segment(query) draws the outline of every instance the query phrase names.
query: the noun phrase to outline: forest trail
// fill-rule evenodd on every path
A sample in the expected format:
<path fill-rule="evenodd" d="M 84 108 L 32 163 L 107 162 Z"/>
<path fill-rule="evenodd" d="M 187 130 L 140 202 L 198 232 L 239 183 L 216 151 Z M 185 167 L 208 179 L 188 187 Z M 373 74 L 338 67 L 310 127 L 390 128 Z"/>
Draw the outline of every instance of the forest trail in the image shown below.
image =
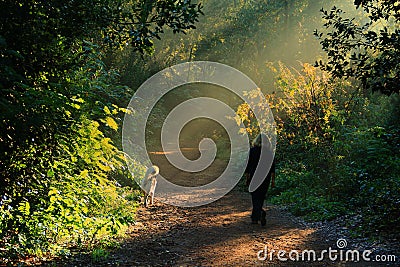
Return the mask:
<path fill-rule="evenodd" d="M 106 260 L 93 263 L 90 257 L 76 259 L 76 262 L 69 262 L 68 266 L 211 266 L 380 266 L 371 264 L 348 262 L 332 262 L 327 259 L 323 261 L 311 262 L 296 262 L 289 260 L 285 262 L 279 261 L 275 252 L 271 262 L 268 257 L 265 261 L 257 259 L 257 253 L 267 245 L 269 252 L 271 249 L 289 251 L 315 250 L 317 254 L 330 247 L 336 249 L 336 240 L 330 240 L 323 230 L 308 227 L 297 218 L 276 206 L 267 206 L 267 223 L 265 227 L 250 224 L 250 217 L 251 204 L 249 194 L 235 189 L 221 199 L 206 206 L 191 208 L 182 208 L 168 205 L 158 202 L 148 208 L 141 207 L 138 211 L 136 224 L 131 227 L 128 237 L 121 247 L 111 252 Z"/>
<path fill-rule="evenodd" d="M 380 266 L 378 265 L 365 265 L 365 262 L 358 263 L 332 262 L 327 258 L 322 261 L 280 261 L 277 256 L 279 249 L 287 252 L 284 257 L 288 258 L 288 254 L 292 249 L 301 252 L 305 250 L 315 250 L 318 258 L 322 250 L 337 249 L 336 244 L 338 236 L 328 234 L 326 229 L 312 227 L 283 209 L 276 206 L 268 205 L 266 209 L 267 213 L 267 223 L 265 227 L 251 224 L 250 216 L 251 208 L 251 195 L 238 185 L 233 190 L 220 199 L 208 205 L 197 207 L 185 208 L 168 205 L 155 200 L 155 204 L 146 208 L 142 206 L 138 209 L 136 216 L 136 223 L 130 227 L 127 237 L 120 247 L 110 252 L 109 256 L 104 260 L 93 262 L 92 258 L 81 256 L 72 261 L 68 262 L 67 266 L 264 266 Z M 181 172 L 174 168 L 168 169 L 163 163 L 164 157 L 158 153 L 157 158 L 153 158 L 161 168 L 174 178 L 174 182 L 183 184 L 189 180 L 193 180 L 193 174 Z M 272 249 L 276 250 L 271 261 L 269 254 L 267 260 L 259 260 L 257 255 L 260 250 L 264 250 L 266 245 L 269 253 Z M 222 161 L 217 159 L 210 168 L 212 172 L 217 173 L 226 166 Z M 202 184 L 208 181 L 210 176 L 205 174 L 196 176 Z M 188 152 L 187 156 L 196 156 L 192 152 Z"/>
<path fill-rule="evenodd" d="M 250 216 L 251 204 L 249 194 L 236 189 L 218 201 L 204 207 L 186 209 L 169 206 L 158 203 L 149 209 L 139 209 L 137 227 L 130 235 L 132 239 L 124 245 L 110 262 L 119 261 L 124 264 L 134 266 L 245 266 L 260 265 L 264 263 L 257 259 L 257 253 L 267 245 L 271 249 L 280 249 L 289 251 L 293 249 L 316 249 L 327 248 L 328 244 L 322 241 L 315 230 L 304 227 L 294 222 L 290 216 L 276 207 L 270 206 L 267 209 L 268 218 L 266 227 L 250 224 Z M 127 257 L 121 255 L 134 255 L 135 258 Z M 275 258 L 274 263 L 279 264 Z"/>
<path fill-rule="evenodd" d="M 68 266 L 260 266 L 264 265 L 273 266 L 367 266 L 364 264 L 332 262 L 328 260 L 312 262 L 280 261 L 277 256 L 277 250 L 283 250 L 288 253 L 292 250 L 314 250 L 318 253 L 329 248 L 336 249 L 336 243 L 338 236 L 328 234 L 326 230 L 314 228 L 281 208 L 274 206 L 267 206 L 267 223 L 265 227 L 251 224 L 250 216 L 251 208 L 251 195 L 237 185 L 233 190 L 220 199 L 208 205 L 197 207 L 185 208 L 168 205 L 155 200 L 155 204 L 146 208 L 142 206 L 137 210 L 136 223 L 130 227 L 127 238 L 123 242 L 120 247 L 112 251 L 106 259 L 94 262 L 92 258 L 81 255 L 66 264 Z M 197 185 L 211 182 L 210 178 L 221 172 L 227 165 L 221 160 L 216 159 L 209 169 L 209 173 L 202 172 L 194 174 L 183 172 L 166 164 L 166 159 L 164 153 L 154 153 L 152 160 L 157 164 L 167 177 L 172 177 L 174 183 L 184 185 L 191 181 L 197 181 Z M 266 245 L 269 253 L 272 249 L 276 250 L 271 261 L 269 254 L 266 260 L 259 260 L 257 255 L 260 250 L 264 250 Z M 193 159 L 199 156 L 191 149 L 184 149 L 184 155 Z"/>

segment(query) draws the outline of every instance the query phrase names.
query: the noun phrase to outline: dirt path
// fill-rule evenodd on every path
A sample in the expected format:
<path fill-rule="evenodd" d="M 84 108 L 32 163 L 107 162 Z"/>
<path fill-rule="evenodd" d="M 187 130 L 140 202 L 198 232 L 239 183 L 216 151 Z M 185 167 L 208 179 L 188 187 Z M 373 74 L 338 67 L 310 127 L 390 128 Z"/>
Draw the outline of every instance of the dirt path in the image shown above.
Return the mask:
<path fill-rule="evenodd" d="M 251 199 L 249 194 L 242 189 L 236 188 L 219 200 L 208 205 L 194 208 L 182 208 L 163 204 L 158 201 L 152 206 L 148 208 L 141 207 L 138 211 L 136 224 L 131 227 L 126 240 L 103 261 L 93 262 L 90 256 L 81 256 L 72 261 L 68 262 L 67 266 L 233 266 L 259 266 L 263 265 L 274 266 L 397 266 L 388 264 L 379 265 L 371 262 L 360 262 L 362 263 L 331 261 L 326 254 L 324 261 L 279 261 L 277 254 L 278 250 L 287 251 L 283 258 L 289 258 L 288 253 L 294 249 L 300 253 L 304 250 L 315 250 L 318 258 L 322 250 L 337 249 L 336 244 L 337 239 L 343 237 L 323 228 L 310 226 L 277 206 L 267 206 L 267 223 L 265 227 L 250 224 Z M 272 249 L 276 251 L 271 260 L 269 253 L 266 260 L 261 260 L 256 256 L 260 250 L 264 250 L 266 245 L 270 254 Z M 171 169 L 174 177 L 183 183 L 188 179 L 194 180 L 193 175 L 179 173 Z M 345 249 L 358 249 L 357 244 L 350 244 Z M 224 164 L 216 162 L 223 168 Z M 212 168 L 212 172 L 218 171 Z"/>
<path fill-rule="evenodd" d="M 287 214 L 283 213 L 276 207 L 268 207 L 268 219 L 266 227 L 250 224 L 250 199 L 248 194 L 235 190 L 220 200 L 204 207 L 187 209 L 166 206 L 159 203 L 150 209 L 141 209 L 138 214 L 142 219 L 138 221 L 137 227 L 131 234 L 132 242 L 127 242 L 109 262 L 119 262 L 126 265 L 155 266 L 247 266 L 260 264 L 264 263 L 257 259 L 257 252 L 263 249 L 268 244 L 271 248 L 284 250 L 321 248 L 325 244 L 313 229 L 308 229 L 295 224 Z M 129 251 L 132 257 L 119 257 L 123 255 L 128 255 Z M 273 260 L 274 264 L 279 264 L 278 260 Z"/>
<path fill-rule="evenodd" d="M 330 240 L 323 231 L 303 225 L 299 219 L 274 206 L 267 206 L 268 219 L 266 227 L 250 224 L 250 199 L 248 194 L 235 189 L 220 200 L 206 206 L 195 208 L 180 208 L 163 204 L 158 202 L 150 208 L 139 208 L 137 216 L 137 223 L 131 227 L 128 239 L 117 249 L 111 252 L 109 256 L 105 261 L 93 262 L 90 257 L 80 257 L 66 265 L 71 266 L 229 266 L 361 266 L 399 266 L 393 264 L 359 263 L 349 262 L 331 261 L 327 258 L 323 261 L 311 262 L 279 261 L 275 252 L 272 261 L 268 258 L 264 261 L 257 259 L 257 253 L 267 245 L 268 249 L 283 250 L 289 252 L 293 250 L 301 251 L 306 249 L 317 251 L 317 256 L 322 250 L 330 248 L 336 249 L 336 240 Z M 349 249 L 356 249 L 349 245 Z M 288 259 L 288 254 L 284 255 Z"/>

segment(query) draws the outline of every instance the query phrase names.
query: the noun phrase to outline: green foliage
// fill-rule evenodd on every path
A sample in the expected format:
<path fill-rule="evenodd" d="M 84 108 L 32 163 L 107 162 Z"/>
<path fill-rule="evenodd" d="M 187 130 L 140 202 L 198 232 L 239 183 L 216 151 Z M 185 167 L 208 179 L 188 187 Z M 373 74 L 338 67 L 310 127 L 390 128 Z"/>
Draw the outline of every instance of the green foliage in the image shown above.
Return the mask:
<path fill-rule="evenodd" d="M 394 94 L 388 97 L 377 94 L 364 96 L 357 94 L 354 99 L 357 104 L 353 108 L 348 120 L 348 124 L 338 129 L 341 135 L 333 144 L 342 162 L 341 169 L 345 169 L 348 177 L 342 187 L 350 188 L 348 197 L 344 196 L 343 201 L 347 201 L 362 214 L 362 229 L 369 234 L 377 231 L 399 231 L 399 175 L 399 110 L 398 106 L 399 96 Z M 327 54 L 329 60 L 325 63 L 316 63 L 323 69 L 331 73 L 333 77 L 354 78 L 359 81 L 363 87 L 384 93 L 388 95 L 399 92 L 399 46 L 399 17 L 400 3 L 396 0 L 385 1 L 375 0 L 355 0 L 354 5 L 361 9 L 368 21 L 361 23 L 354 18 L 346 18 L 344 12 L 340 9 L 335 7 L 328 11 L 322 10 L 327 32 L 323 33 L 316 31 L 315 35 L 319 38 L 323 49 Z"/>
<path fill-rule="evenodd" d="M 109 252 L 102 248 L 97 248 L 93 250 L 91 255 L 94 262 L 100 262 L 107 259 L 109 255 Z"/>
<path fill-rule="evenodd" d="M 279 64 L 279 70 L 271 66 L 272 70 L 276 73 L 276 84 L 277 94 L 268 96 L 271 102 L 271 106 L 275 111 L 277 115 L 276 120 L 279 128 L 278 130 L 282 137 L 284 137 L 284 142 L 292 144 L 296 143 L 302 146 L 306 149 L 310 148 L 308 144 L 324 144 L 336 138 L 335 128 L 344 123 L 347 111 L 346 109 L 350 104 L 351 99 L 348 93 L 350 87 L 344 82 L 339 82 L 334 83 L 330 80 L 329 76 L 308 64 L 304 64 L 301 73 Z"/>
<path fill-rule="evenodd" d="M 399 165 L 400 160 L 399 151 L 400 144 L 399 135 L 399 129 L 394 127 L 387 128 L 381 127 L 372 127 L 361 129 L 347 129 L 343 142 L 348 144 L 348 149 L 347 154 L 350 159 L 357 159 L 350 166 L 357 181 L 357 194 L 351 199 L 355 206 L 361 207 L 362 214 L 364 215 L 363 220 L 364 230 L 373 232 L 379 230 L 391 231 L 395 229 L 399 230 L 399 206 L 398 204 L 400 200 L 399 189 L 400 180 L 398 174 L 400 170 Z"/>
<path fill-rule="evenodd" d="M 343 196 L 348 196 L 348 192 L 339 191 L 340 198 L 331 194 L 328 194 L 330 187 L 335 186 L 337 191 L 338 190 L 345 188 L 345 186 L 339 188 L 338 184 L 332 185 L 325 180 L 318 171 L 313 169 L 314 166 L 308 167 L 304 165 L 302 166 L 297 166 L 299 169 L 293 169 L 293 163 L 283 162 L 280 167 L 276 182 L 276 187 L 270 190 L 271 199 L 272 203 L 279 204 L 283 204 L 288 206 L 290 211 L 297 216 L 302 216 L 308 220 L 317 221 L 333 219 L 340 215 L 346 214 L 351 211 L 342 199 Z"/>
<path fill-rule="evenodd" d="M 164 32 L 164 27 L 168 27 L 172 29 L 173 33 L 184 33 L 190 29 L 195 29 L 194 23 L 198 21 L 199 14 L 203 14 L 201 10 L 202 6 L 199 4 L 194 4 L 187 0 L 181 0 L 177 1 L 171 0 L 155 1 L 152 0 L 148 1 L 126 1 L 126 3 L 120 0 L 117 9 L 107 18 L 111 22 L 109 27 L 104 31 L 105 37 L 105 41 L 112 46 L 123 46 L 129 42 L 137 51 L 150 53 L 154 50 L 153 39 L 160 39 L 160 34 Z"/>
<path fill-rule="evenodd" d="M 136 88 L 150 76 L 163 68 L 186 61 L 203 60 L 220 62 L 236 68 L 242 71 L 252 79 L 264 90 L 270 89 L 273 79 L 264 64 L 268 61 L 282 61 L 288 64 L 297 64 L 298 60 L 305 62 L 313 61 L 320 53 L 319 42 L 309 33 L 320 25 L 320 18 L 315 15 L 321 6 L 327 4 L 331 5 L 333 0 L 289 0 L 285 1 L 277 0 L 267 0 L 249 1 L 239 0 L 233 1 L 203 0 L 205 16 L 196 24 L 197 28 L 194 32 L 189 30 L 185 36 L 176 36 L 169 31 L 165 32 L 161 41 L 155 39 L 154 43 L 157 48 L 157 53 L 144 56 L 145 61 L 139 56 L 126 49 L 113 55 L 113 63 L 122 69 L 121 75 L 123 82 L 131 87 Z"/>
<path fill-rule="evenodd" d="M 165 28 L 171 28 L 174 33 L 184 33 L 193 27 L 201 13 L 201 5 L 186 1 L 128 1 L 90 0 L 67 1 L 21 1 L 1 1 L 0 8 L 0 149 L 0 174 L 2 186 L 0 190 L 0 259 L 8 262 L 27 256 L 41 256 L 49 254 L 67 255 L 69 246 L 93 247 L 99 244 L 112 243 L 114 238 L 124 233 L 128 223 L 132 222 L 137 202 L 135 187 L 122 187 L 118 181 L 127 186 L 133 185 L 123 154 L 119 149 L 122 117 L 128 111 L 124 109 L 132 94 L 131 88 L 120 86 L 118 72 L 104 63 L 106 48 L 122 48 L 130 44 L 136 52 L 153 53 L 153 39 L 158 39 Z"/>
<path fill-rule="evenodd" d="M 45 70 L 51 72 L 67 69 L 75 64 L 74 59 L 69 57 L 65 52 L 74 47 L 76 40 L 91 39 L 98 40 L 113 47 L 124 47 L 129 44 L 137 51 L 144 53 L 153 51 L 153 39 L 159 39 L 165 27 L 171 28 L 176 33 L 182 32 L 195 27 L 194 24 L 201 13 L 201 5 L 196 5 L 186 0 L 175 1 L 171 0 L 153 1 L 142 0 L 138 1 L 124 0 L 119 1 L 103 0 L 53 1 L 36 1 L 24 0 L 14 1 L 2 1 L 0 7 L 2 47 L 6 44 L 9 48 L 8 56 L 10 71 L 14 70 L 22 76 L 36 76 L 37 72 Z M 11 50 L 15 56 L 9 56 Z"/>
<path fill-rule="evenodd" d="M 352 88 L 349 83 L 330 79 L 312 68 L 306 69 L 304 73 L 295 75 L 285 67 L 281 66 L 277 78 L 277 85 L 280 90 L 277 94 L 269 97 L 276 116 L 279 137 L 277 150 L 278 174 L 275 188 L 271 190 L 271 199 L 273 203 L 288 205 L 293 213 L 311 220 L 329 220 L 348 213 L 361 215 L 361 226 L 365 235 L 399 228 L 399 177 L 400 143 L 398 123 L 398 95 L 386 96 L 377 93 L 366 98 Z"/>
<path fill-rule="evenodd" d="M 395 92 L 399 93 L 399 69 L 400 55 L 398 46 L 400 33 L 399 26 L 399 12 L 400 1 L 396 0 L 385 1 L 377 0 L 366 1 L 358 0 L 354 2 L 357 7 L 362 6 L 364 13 L 368 19 L 368 22 L 359 24 L 354 17 L 351 19 L 344 17 L 344 12 L 340 9 L 334 6 L 329 12 L 322 9 L 323 15 L 325 22 L 326 33 L 315 31 L 315 35 L 319 38 L 323 49 L 327 54 L 329 60 L 325 63 L 320 62 L 316 64 L 328 71 L 335 77 L 344 78 L 353 77 L 360 81 L 364 87 L 387 94 Z"/>
<path fill-rule="evenodd" d="M 119 113 L 124 110 L 107 101 L 124 95 L 123 87 L 112 85 L 116 74 L 106 70 L 94 51 L 82 58 L 81 66 L 72 71 L 58 84 L 41 84 L 48 90 L 39 91 L 47 98 L 36 100 L 40 94 L 31 88 L 27 88 L 30 94 L 25 94 L 19 100 L 26 102 L 25 110 L 10 109 L 6 123 L 16 131 L 7 131 L 5 147 L 6 157 L 2 158 L 2 175 L 5 179 L 1 190 L 2 200 L 0 211 L 2 250 L 2 258 L 15 258 L 25 255 L 42 255 L 49 252 L 57 253 L 71 246 L 93 245 L 102 240 L 123 234 L 126 224 L 133 220 L 136 204 L 131 200 L 125 199 L 123 190 L 110 175 L 124 170 L 124 156 L 104 133 L 115 132 L 118 128 Z M 68 94 L 61 94 L 60 88 L 68 88 Z M 27 117 L 25 125 L 17 116 Z M 111 95 L 107 100 L 105 92 Z M 36 134 L 29 140 L 31 133 Z M 37 122 L 49 122 L 43 125 Z M 11 121 L 12 115 L 17 119 Z M 23 142 L 24 138 L 30 141 Z"/>

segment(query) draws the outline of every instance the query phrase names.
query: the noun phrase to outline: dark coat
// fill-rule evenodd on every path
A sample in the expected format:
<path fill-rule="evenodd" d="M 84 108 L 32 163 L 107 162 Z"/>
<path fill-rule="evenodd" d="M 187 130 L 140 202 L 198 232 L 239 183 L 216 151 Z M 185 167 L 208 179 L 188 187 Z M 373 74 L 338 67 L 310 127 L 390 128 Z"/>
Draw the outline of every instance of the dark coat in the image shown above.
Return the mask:
<path fill-rule="evenodd" d="M 261 154 L 261 147 L 257 146 L 253 146 L 250 150 L 248 163 L 246 168 L 245 173 L 248 174 L 246 184 L 249 185 L 254 174 L 256 170 Z M 274 160 L 268 173 L 266 174 L 265 179 L 263 184 L 267 184 L 268 187 L 269 183 L 266 182 L 271 180 L 271 174 L 276 172 L 275 171 L 275 160 Z"/>

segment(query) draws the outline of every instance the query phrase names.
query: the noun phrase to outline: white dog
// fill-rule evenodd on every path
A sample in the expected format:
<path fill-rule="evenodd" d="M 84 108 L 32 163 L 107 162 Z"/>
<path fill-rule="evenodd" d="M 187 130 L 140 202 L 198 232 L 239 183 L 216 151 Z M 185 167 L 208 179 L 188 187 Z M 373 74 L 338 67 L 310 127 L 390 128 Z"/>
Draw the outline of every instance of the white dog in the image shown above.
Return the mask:
<path fill-rule="evenodd" d="M 154 165 L 147 169 L 145 176 L 141 182 L 141 186 L 144 191 L 145 197 L 145 206 L 147 207 L 148 205 L 149 197 L 151 197 L 151 203 L 153 206 L 154 200 L 154 195 L 157 183 L 157 177 L 159 173 L 159 168 Z"/>

